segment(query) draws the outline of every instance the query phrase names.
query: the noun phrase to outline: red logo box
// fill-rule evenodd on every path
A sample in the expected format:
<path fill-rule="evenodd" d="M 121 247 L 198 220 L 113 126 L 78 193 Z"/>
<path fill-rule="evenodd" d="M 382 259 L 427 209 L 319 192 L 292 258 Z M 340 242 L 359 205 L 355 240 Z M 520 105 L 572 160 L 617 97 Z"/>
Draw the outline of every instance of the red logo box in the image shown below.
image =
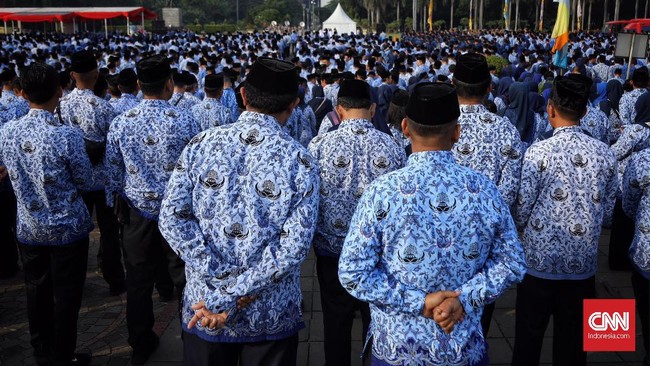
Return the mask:
<path fill-rule="evenodd" d="M 583 351 L 635 351 L 636 342 L 635 337 L 635 299 L 585 299 L 583 303 Z"/>

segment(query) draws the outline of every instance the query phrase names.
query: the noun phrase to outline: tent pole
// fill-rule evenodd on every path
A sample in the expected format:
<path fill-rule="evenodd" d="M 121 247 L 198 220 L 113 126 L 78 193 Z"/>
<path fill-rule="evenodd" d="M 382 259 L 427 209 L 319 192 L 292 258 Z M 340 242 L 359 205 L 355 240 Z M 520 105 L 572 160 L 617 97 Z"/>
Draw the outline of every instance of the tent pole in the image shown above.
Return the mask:
<path fill-rule="evenodd" d="M 107 19 L 104 19 L 105 35 L 107 39 L 108 37 L 108 28 Z"/>
<path fill-rule="evenodd" d="M 60 21 L 61 34 L 62 33 L 64 33 L 64 25 L 63 21 Z"/>
<path fill-rule="evenodd" d="M 18 25 L 19 33 L 22 33 L 22 22 L 20 21 L 18 21 Z"/>
<path fill-rule="evenodd" d="M 144 33 L 145 27 L 145 21 L 144 10 L 141 14 L 141 24 L 143 33 Z"/>
<path fill-rule="evenodd" d="M 76 33 L 76 22 L 75 17 L 72 17 L 73 23 L 73 32 L 72 32 L 73 34 Z"/>
<path fill-rule="evenodd" d="M 130 35 L 130 21 L 128 16 L 126 17 L 127 23 L 126 32 L 127 36 Z"/>

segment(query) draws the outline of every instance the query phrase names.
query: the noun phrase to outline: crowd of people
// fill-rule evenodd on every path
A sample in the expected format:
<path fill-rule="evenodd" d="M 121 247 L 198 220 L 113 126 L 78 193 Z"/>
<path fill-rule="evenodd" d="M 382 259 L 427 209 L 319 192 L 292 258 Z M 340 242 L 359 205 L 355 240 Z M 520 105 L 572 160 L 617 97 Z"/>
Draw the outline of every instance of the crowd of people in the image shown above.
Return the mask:
<path fill-rule="evenodd" d="M 158 346 L 152 300 L 154 287 L 162 300 L 178 299 L 185 365 L 295 365 L 299 330 L 303 327 L 300 265 L 314 249 L 323 311 L 325 365 L 351 365 L 351 330 L 356 311 L 361 312 L 365 365 L 488 365 L 487 338 L 496 299 L 511 286 L 517 285 L 515 340 L 511 365 L 539 365 L 544 332 L 553 315 L 553 361 L 559 365 L 586 365 L 582 341 L 582 300 L 594 298 L 601 229 L 611 228 L 609 267 L 616 270 L 630 270 L 648 364 L 650 303 L 650 104 L 648 59 L 626 60 L 615 56 L 615 36 L 580 32 L 570 38 L 566 70 L 553 66 L 550 34 L 502 31 L 407 33 L 396 39 L 379 35 L 350 35 L 324 30 L 315 33 L 267 32 L 224 34 L 169 33 L 165 35 L 15 34 L 0 36 L 0 237 L 0 277 L 7 278 L 24 271 L 31 342 L 38 365 L 87 365 L 92 355 L 76 353 L 77 319 L 83 294 L 93 211 L 100 233 L 98 264 L 112 297 L 126 292 L 128 333 L 133 365 L 144 364 Z"/>

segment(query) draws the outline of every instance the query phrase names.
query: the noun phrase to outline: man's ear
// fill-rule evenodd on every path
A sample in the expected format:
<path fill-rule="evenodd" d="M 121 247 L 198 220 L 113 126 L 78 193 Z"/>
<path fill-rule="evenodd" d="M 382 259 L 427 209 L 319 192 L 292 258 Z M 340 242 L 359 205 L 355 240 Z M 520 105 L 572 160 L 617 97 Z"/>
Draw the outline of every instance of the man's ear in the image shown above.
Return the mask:
<path fill-rule="evenodd" d="M 411 138 L 410 130 L 409 130 L 408 126 L 408 122 L 407 118 L 404 118 L 401 123 L 402 132 L 406 138 Z"/>
<path fill-rule="evenodd" d="M 554 107 L 551 101 L 549 100 L 548 104 L 547 102 L 547 106 L 546 110 L 549 118 L 555 118 L 556 114 L 555 108 Z"/>
<path fill-rule="evenodd" d="M 369 110 L 370 112 L 370 118 L 371 120 L 374 116 L 376 112 L 376 103 L 372 103 Z"/>
<path fill-rule="evenodd" d="M 452 140 L 454 144 L 458 142 L 460 138 L 461 129 L 461 125 L 457 123 L 454 128 L 454 130 Z"/>
<path fill-rule="evenodd" d="M 247 99 L 245 86 L 242 86 L 241 90 L 240 88 L 240 93 L 242 98 L 243 104 L 246 107 L 248 104 Z M 222 92 L 223 94 L 223 91 Z"/>

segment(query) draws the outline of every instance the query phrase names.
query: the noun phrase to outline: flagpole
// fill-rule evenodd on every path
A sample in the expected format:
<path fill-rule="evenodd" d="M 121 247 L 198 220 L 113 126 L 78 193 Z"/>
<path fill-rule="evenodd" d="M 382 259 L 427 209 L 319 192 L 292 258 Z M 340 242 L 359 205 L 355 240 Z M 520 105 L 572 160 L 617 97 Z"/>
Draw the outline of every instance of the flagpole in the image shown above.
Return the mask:
<path fill-rule="evenodd" d="M 470 0 L 469 7 L 469 30 L 473 30 L 473 0 Z"/>
<path fill-rule="evenodd" d="M 540 0 L 541 2 L 540 8 L 539 11 L 539 31 L 541 32 L 544 28 L 544 0 Z"/>

